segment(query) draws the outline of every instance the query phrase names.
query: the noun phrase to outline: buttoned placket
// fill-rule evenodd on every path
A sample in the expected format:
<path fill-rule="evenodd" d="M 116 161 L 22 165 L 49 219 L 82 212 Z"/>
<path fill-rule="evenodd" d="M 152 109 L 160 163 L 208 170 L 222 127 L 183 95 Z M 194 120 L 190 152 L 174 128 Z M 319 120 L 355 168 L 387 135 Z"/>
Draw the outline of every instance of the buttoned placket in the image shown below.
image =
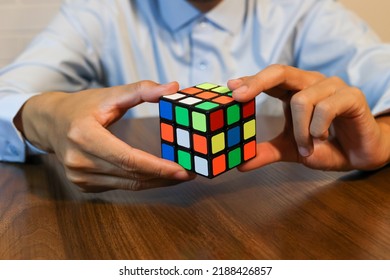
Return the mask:
<path fill-rule="evenodd" d="M 210 51 L 213 47 L 213 36 L 209 33 L 213 32 L 213 27 L 205 17 L 201 17 L 196 23 L 193 27 L 191 35 L 192 49 L 192 63 L 191 67 L 190 78 L 191 84 L 196 84 L 211 80 L 213 75 L 212 71 L 212 61 L 216 59 L 212 57 L 212 52 Z"/>

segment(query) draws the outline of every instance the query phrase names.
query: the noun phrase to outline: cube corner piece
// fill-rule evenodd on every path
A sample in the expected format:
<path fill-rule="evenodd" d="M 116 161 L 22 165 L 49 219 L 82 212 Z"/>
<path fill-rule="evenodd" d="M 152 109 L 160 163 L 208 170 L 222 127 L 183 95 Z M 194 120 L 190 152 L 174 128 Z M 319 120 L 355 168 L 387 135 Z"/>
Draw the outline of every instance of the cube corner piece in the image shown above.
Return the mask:
<path fill-rule="evenodd" d="M 236 102 L 232 97 L 232 93 L 227 87 L 207 82 L 191 87 L 180 90 L 176 93 L 170 95 L 162 96 L 159 101 L 160 130 L 161 144 L 161 154 L 162 158 L 176 162 L 186 169 L 208 178 L 213 178 L 230 170 L 256 156 L 256 118 L 255 99 L 245 103 Z"/>

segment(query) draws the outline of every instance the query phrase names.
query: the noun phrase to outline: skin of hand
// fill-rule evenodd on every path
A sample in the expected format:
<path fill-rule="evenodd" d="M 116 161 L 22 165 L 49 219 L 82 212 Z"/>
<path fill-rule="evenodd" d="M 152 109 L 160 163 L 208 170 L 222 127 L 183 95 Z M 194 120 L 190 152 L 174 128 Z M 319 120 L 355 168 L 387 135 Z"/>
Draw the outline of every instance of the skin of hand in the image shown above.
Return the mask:
<path fill-rule="evenodd" d="M 159 96 L 175 93 L 179 87 L 177 82 L 160 85 L 150 81 L 143 81 L 133 84 L 101 89 L 92 89 L 70 94 L 61 92 L 54 92 L 44 93 L 33 97 L 26 102 L 14 121 L 18 128 L 30 142 L 40 149 L 55 153 L 64 166 L 68 179 L 86 192 L 98 192 L 116 189 L 139 190 L 172 185 L 195 178 L 195 175 L 188 172 L 179 165 L 173 162 L 159 158 L 130 146 L 111 134 L 106 128 L 125 114 L 127 110 L 143 102 L 158 102 Z"/>
<path fill-rule="evenodd" d="M 352 170 L 372 170 L 380 168 L 390 162 L 390 116 L 374 118 L 366 101 L 364 94 L 357 88 L 351 87 L 338 77 L 326 77 L 320 73 L 301 70 L 293 67 L 281 65 L 272 65 L 252 76 L 248 76 L 228 81 L 228 86 L 233 92 L 234 99 L 240 102 L 246 102 L 263 92 L 283 101 L 285 117 L 285 126 L 282 132 L 272 140 L 257 144 L 257 156 L 239 167 L 240 171 L 248 171 L 278 161 L 298 162 L 314 169 L 343 171 Z"/>

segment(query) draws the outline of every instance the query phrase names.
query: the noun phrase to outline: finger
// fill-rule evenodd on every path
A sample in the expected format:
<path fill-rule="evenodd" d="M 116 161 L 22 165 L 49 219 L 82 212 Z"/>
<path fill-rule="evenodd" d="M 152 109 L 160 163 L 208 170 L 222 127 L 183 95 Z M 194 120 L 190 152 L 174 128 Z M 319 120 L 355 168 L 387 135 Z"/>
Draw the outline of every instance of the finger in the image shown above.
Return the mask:
<path fill-rule="evenodd" d="M 311 119 L 315 104 L 314 104 L 317 98 L 315 96 L 304 94 L 306 92 L 302 91 L 292 96 L 290 103 L 291 113 L 292 127 L 295 141 L 297 145 L 298 150 L 301 155 L 305 157 L 309 156 L 313 150 L 313 144 L 309 129 Z"/>
<path fill-rule="evenodd" d="M 129 178 L 136 178 L 135 172 L 120 168 L 116 165 L 112 163 L 95 156 L 91 154 L 74 147 L 75 148 L 69 148 L 63 157 L 59 158 L 64 165 L 68 172 L 74 172 L 95 174 L 106 175 L 110 175 L 118 177 Z M 151 174 L 144 174 L 149 176 Z"/>
<path fill-rule="evenodd" d="M 142 81 L 136 83 L 108 88 L 100 90 L 102 98 L 98 108 L 100 109 L 94 114 L 94 118 L 100 122 L 102 126 L 106 127 L 121 117 L 127 112 L 127 110 L 138 105 L 143 102 L 157 102 L 160 96 L 167 95 L 177 92 L 179 87 L 177 82 L 172 82 L 167 84 L 161 85 L 151 81 Z"/>
<path fill-rule="evenodd" d="M 329 130 L 322 131 L 321 135 L 312 135 L 310 132 L 310 128 L 312 124 L 312 117 L 315 109 L 321 101 L 333 95 L 341 88 L 348 87 L 340 78 L 328 78 L 317 83 L 293 95 L 290 102 L 294 135 L 295 140 L 300 154 L 304 157 L 311 155 L 313 151 L 313 145 L 312 136 L 316 137 L 318 136 L 323 137 L 327 137 L 326 132 Z"/>
<path fill-rule="evenodd" d="M 176 163 L 169 161 L 160 158 L 140 150 L 133 148 L 113 135 L 107 130 L 102 127 L 97 123 L 88 123 L 89 127 L 89 133 L 86 133 L 79 128 L 74 128 L 68 135 L 71 142 L 79 149 L 83 151 L 110 163 L 124 170 L 125 172 L 146 174 L 153 177 L 159 178 L 185 180 L 190 179 L 191 175 L 182 167 Z"/>
<path fill-rule="evenodd" d="M 154 188 L 172 186 L 183 182 L 182 180 L 168 179 L 155 178 L 151 178 L 147 176 L 138 176 L 138 178 L 126 178 L 103 174 L 95 174 L 73 171 L 68 174 L 67 175 L 70 181 L 75 184 L 79 186 L 83 191 L 88 192 L 100 192 L 112 190 L 117 189 L 121 189 L 125 190 L 136 191 Z M 192 175 L 191 179 L 195 179 L 195 175 Z"/>
<path fill-rule="evenodd" d="M 248 81 L 249 77 L 242 77 L 237 79 L 229 80 L 227 84 L 230 90 L 231 90 L 236 93 L 236 95 L 240 94 L 239 91 L 242 91 L 247 89 L 248 88 L 244 85 L 244 81 Z M 267 94 L 276 98 L 284 100 L 292 91 L 277 87 L 276 87 L 265 90 L 264 92 L 268 93 Z M 239 99 L 245 96 L 235 96 L 236 100 L 239 101 L 241 100 Z M 243 88 L 238 91 L 236 90 L 241 87 L 239 86 L 243 86 Z M 258 92 L 259 95 L 262 92 Z M 245 98 L 244 101 L 246 100 Z"/>
<path fill-rule="evenodd" d="M 359 89 L 349 87 L 345 87 L 338 90 L 332 95 L 318 103 L 314 109 L 312 121 L 310 127 L 310 134 L 314 137 L 321 139 L 326 138 L 331 125 L 334 120 L 339 117 L 343 117 L 347 119 L 361 115 L 365 112 L 370 112 L 365 100 L 364 96 Z M 364 120 L 367 118 L 362 118 L 360 119 Z"/>
<path fill-rule="evenodd" d="M 246 76 L 236 79 L 232 79 L 227 82 L 227 87 L 228 85 L 229 89 L 233 91 L 237 89 L 242 85 L 243 85 L 244 81 L 247 77 L 248 76 Z"/>
<path fill-rule="evenodd" d="M 240 102 L 246 102 L 256 97 L 259 93 L 264 92 L 276 98 L 283 98 L 283 94 L 293 91 L 300 91 L 317 82 L 325 78 L 323 75 L 317 72 L 306 71 L 289 66 L 281 65 L 271 65 L 253 76 L 244 77 L 239 79 L 240 81 L 232 80 L 228 82 L 228 86 L 232 86 L 234 99 Z M 274 89 L 278 87 L 278 91 Z"/>
<path fill-rule="evenodd" d="M 160 96 L 174 93 L 178 91 L 179 87 L 178 82 L 173 82 L 161 85 L 151 81 L 142 81 L 136 83 L 110 88 L 113 92 L 114 98 L 108 96 L 108 105 L 119 107 L 130 108 L 135 106 L 143 102 L 157 102 Z"/>

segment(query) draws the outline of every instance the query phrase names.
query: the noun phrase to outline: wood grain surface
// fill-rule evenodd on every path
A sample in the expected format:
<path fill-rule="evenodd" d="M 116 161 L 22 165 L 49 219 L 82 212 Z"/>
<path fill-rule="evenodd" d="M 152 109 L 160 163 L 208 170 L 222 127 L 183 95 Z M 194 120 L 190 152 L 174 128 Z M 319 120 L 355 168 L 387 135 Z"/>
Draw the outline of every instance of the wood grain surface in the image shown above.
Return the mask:
<path fill-rule="evenodd" d="M 248 173 L 243 173 L 233 170 L 212 180 L 200 177 L 193 181 L 170 187 L 138 192 L 114 191 L 96 194 L 83 193 L 66 179 L 61 166 L 53 155 L 46 155 L 34 159 L 25 164 L 12 164 L 0 163 L 0 259 L 390 259 L 390 169 L 386 167 L 375 172 L 327 172 L 311 170 L 301 165 L 289 163 L 276 163 Z M 159 155 L 158 118 L 133 120 L 122 120 L 112 128 L 113 133 L 137 148 Z M 277 133 L 283 123 L 279 119 L 259 118 L 257 132 L 260 139 L 266 139 Z"/>

